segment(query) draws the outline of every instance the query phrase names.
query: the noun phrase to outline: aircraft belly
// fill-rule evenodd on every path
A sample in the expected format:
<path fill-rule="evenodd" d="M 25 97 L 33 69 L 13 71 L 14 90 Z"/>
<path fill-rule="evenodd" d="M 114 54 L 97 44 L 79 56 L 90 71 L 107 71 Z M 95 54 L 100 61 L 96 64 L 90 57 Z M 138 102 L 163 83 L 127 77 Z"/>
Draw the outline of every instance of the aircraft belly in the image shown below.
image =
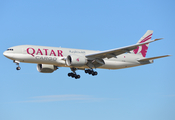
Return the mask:
<path fill-rule="evenodd" d="M 131 67 L 140 65 L 137 63 L 128 62 L 122 61 L 111 61 L 105 60 L 105 65 L 104 65 L 99 68 L 108 69 L 119 69 Z"/>

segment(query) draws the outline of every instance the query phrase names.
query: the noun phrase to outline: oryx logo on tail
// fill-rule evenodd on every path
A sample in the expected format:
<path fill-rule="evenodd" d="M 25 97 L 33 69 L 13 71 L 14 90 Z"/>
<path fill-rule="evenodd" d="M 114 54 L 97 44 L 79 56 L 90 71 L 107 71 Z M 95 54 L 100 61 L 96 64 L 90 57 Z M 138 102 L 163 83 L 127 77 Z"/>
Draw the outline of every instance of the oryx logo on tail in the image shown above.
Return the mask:
<path fill-rule="evenodd" d="M 139 46 L 131 52 L 135 53 L 133 54 L 140 54 L 144 57 L 146 57 L 146 54 L 149 46 L 149 42 L 148 44 L 145 44 L 141 46 Z M 146 42 L 147 41 L 151 40 L 151 39 L 153 32 L 152 30 L 148 30 L 144 35 L 137 43 L 137 44 Z"/>

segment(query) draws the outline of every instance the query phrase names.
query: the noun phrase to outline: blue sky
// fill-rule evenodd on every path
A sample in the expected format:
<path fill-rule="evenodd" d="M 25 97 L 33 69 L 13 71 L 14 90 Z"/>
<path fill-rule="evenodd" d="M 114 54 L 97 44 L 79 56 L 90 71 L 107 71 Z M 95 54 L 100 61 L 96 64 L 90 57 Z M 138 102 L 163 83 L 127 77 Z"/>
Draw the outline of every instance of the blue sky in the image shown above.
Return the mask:
<path fill-rule="evenodd" d="M 157 119 L 162 120 L 175 120 L 175 77 L 174 70 L 175 66 L 174 59 L 174 43 L 175 23 L 174 9 L 175 2 L 172 0 L 165 1 L 155 0 L 131 0 L 133 1 L 125 0 L 121 1 L 117 0 L 73 0 L 75 1 L 67 0 L 62 1 L 58 0 L 45 1 L 47 0 L 14 0 L 16 1 L 8 0 L 4 1 L 0 1 L 0 37 L 1 43 L 0 47 L 1 57 L 0 99 L 0 120 L 36 120 L 40 119 L 45 120 L 68 120 L 72 119 L 81 120 L 107 120 L 105 119 L 116 120 L 118 119 L 123 120 L 153 120 Z M 36 69 L 36 64 L 20 63 L 22 69 L 16 72 L 16 65 L 10 60 L 4 57 L 2 53 L 8 48 L 12 46 L 27 44 L 60 47 L 75 48 L 95 50 L 106 50 L 129 45 L 136 43 L 147 30 L 154 30 L 153 39 L 162 37 L 165 39 L 150 44 L 147 55 L 149 57 L 170 54 L 173 56 L 156 60 L 153 64 L 132 68 L 117 70 L 104 70 L 98 69 L 98 76 L 93 77 L 86 74 L 82 71 L 77 71 L 81 76 L 81 80 L 76 80 L 68 77 L 67 74 L 71 70 L 68 68 L 60 68 L 52 74 L 45 74 L 39 73 Z"/>

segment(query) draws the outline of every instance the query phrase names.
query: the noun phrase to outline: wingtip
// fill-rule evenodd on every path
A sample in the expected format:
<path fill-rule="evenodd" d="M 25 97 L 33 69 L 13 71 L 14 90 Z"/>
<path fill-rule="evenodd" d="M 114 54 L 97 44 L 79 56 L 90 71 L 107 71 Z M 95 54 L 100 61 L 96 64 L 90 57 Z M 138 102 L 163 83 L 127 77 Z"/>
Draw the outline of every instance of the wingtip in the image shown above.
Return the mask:
<path fill-rule="evenodd" d="M 164 57 L 169 57 L 173 55 L 163 55 L 165 56 L 161 56 Z"/>
<path fill-rule="evenodd" d="M 173 55 L 171 55 L 166 55 L 166 57 L 169 57 Z"/>
<path fill-rule="evenodd" d="M 157 38 L 159 39 L 154 39 L 154 41 L 156 41 L 164 39 L 165 38 Z"/>

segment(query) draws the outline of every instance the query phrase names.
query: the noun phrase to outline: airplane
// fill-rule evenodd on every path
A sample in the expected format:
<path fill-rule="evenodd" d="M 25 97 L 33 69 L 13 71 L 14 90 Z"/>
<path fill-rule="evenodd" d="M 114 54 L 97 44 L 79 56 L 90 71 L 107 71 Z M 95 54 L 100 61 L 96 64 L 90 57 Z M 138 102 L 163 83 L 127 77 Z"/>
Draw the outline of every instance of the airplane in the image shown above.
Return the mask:
<path fill-rule="evenodd" d="M 76 49 L 57 47 L 38 46 L 34 45 L 21 45 L 8 48 L 3 54 L 6 57 L 12 60 L 17 66 L 17 70 L 21 69 L 19 65 L 20 62 L 29 63 L 33 63 L 37 64 L 37 70 L 42 73 L 51 73 L 58 69 L 60 67 L 68 67 L 70 68 L 72 72 L 68 73 L 68 76 L 77 79 L 81 78 L 79 77 L 81 76 L 76 73 L 76 70 L 84 70 L 86 74 L 87 73 L 93 76 L 95 76 L 99 73 L 93 70 L 97 68 L 104 69 L 120 69 L 133 67 L 153 63 L 153 60 L 156 59 L 171 56 L 169 55 L 160 56 L 154 57 L 146 58 L 146 54 L 148 49 L 149 43 L 156 41 L 163 39 L 162 38 L 151 40 L 151 39 L 153 32 L 152 30 L 147 30 L 147 31 L 140 39 L 136 44 L 124 47 L 103 51 L 96 51 L 90 50 Z"/>

